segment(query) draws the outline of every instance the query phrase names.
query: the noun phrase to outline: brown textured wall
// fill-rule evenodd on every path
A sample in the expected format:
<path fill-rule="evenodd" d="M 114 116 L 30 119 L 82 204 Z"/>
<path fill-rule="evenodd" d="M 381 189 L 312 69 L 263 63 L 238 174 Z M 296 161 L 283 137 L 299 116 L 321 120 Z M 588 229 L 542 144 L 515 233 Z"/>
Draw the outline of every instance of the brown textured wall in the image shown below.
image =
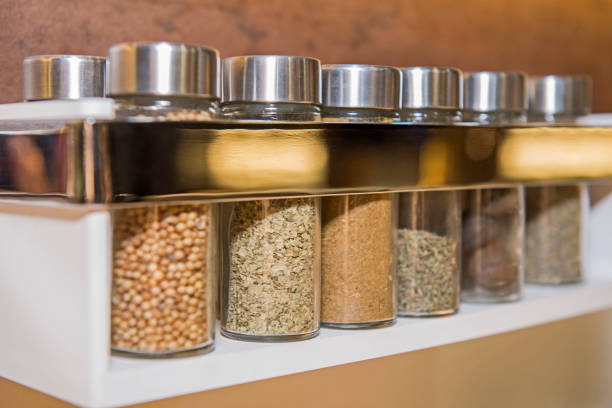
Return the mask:
<path fill-rule="evenodd" d="M 259 0 L 176 0 L 172 1 L 130 0 L 0 0 L 0 102 L 18 101 L 21 96 L 21 60 L 28 55 L 47 53 L 80 53 L 104 55 L 110 44 L 124 41 L 143 40 L 163 40 L 210 45 L 219 48 L 223 56 L 278 53 L 316 56 L 326 63 L 375 63 L 401 66 L 420 65 L 450 65 L 466 70 L 485 69 L 520 69 L 532 74 L 553 73 L 589 73 L 595 80 L 595 111 L 612 111 L 612 80 L 612 2 L 603 0 L 499 0 L 495 1 L 475 0 L 360 0 L 340 1 L 318 0 L 301 1 Z"/>

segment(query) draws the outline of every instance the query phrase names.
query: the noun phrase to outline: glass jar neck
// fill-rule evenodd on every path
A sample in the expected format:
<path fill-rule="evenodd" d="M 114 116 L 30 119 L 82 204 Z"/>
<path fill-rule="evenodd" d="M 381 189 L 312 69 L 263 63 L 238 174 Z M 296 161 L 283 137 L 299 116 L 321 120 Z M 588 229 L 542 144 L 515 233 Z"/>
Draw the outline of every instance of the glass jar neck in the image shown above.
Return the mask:
<path fill-rule="evenodd" d="M 321 118 L 321 110 L 319 106 L 315 104 L 305 103 L 292 103 L 288 102 L 276 103 L 246 102 L 230 102 L 222 104 L 222 113 L 225 118 L 236 120 L 255 120 L 278 121 L 319 121 Z"/>
<path fill-rule="evenodd" d="M 361 122 L 374 123 L 385 123 L 396 122 L 400 120 L 400 116 L 398 110 L 389 109 L 367 108 L 337 107 L 324 106 L 321 111 L 322 119 L 327 122 L 352 122 L 357 123 Z"/>
<path fill-rule="evenodd" d="M 533 123 L 543 123 L 550 124 L 567 125 L 571 125 L 576 124 L 581 115 L 575 115 L 563 113 L 552 114 L 548 113 L 528 113 L 528 122 Z"/>
<path fill-rule="evenodd" d="M 461 111 L 457 109 L 449 109 L 429 108 L 413 109 L 402 109 L 402 121 L 405 122 L 419 124 L 450 124 L 462 121 L 461 120 Z"/>
<path fill-rule="evenodd" d="M 118 104 L 117 116 L 121 119 L 144 121 L 157 120 L 163 120 L 204 121 L 213 119 L 219 116 L 219 103 L 217 99 L 182 96 L 133 95 L 123 95 L 114 97 Z"/>
<path fill-rule="evenodd" d="M 522 111 L 497 111 L 487 112 L 465 111 L 463 113 L 463 118 L 464 122 L 475 122 L 480 124 L 497 125 L 513 125 L 526 123 L 526 112 Z"/>

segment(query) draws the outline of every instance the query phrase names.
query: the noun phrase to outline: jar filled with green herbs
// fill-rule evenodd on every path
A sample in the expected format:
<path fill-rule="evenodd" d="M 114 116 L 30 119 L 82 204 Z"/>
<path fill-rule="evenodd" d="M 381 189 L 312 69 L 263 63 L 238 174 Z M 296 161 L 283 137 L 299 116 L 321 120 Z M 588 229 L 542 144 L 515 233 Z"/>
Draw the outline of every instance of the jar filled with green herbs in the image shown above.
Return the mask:
<path fill-rule="evenodd" d="M 234 339 L 258 341 L 287 341 L 311 338 L 318 334 L 320 325 L 320 275 L 321 265 L 320 198 L 303 197 L 255 200 L 226 204 L 223 211 L 227 216 L 223 234 L 225 252 L 222 278 L 221 331 L 223 335 Z M 311 121 L 320 119 L 321 90 L 320 85 L 320 64 L 318 60 L 301 57 L 267 56 L 232 57 L 223 61 L 223 111 L 228 119 L 253 120 Z"/>
<path fill-rule="evenodd" d="M 404 193 L 399 193 L 399 212 L 396 242 L 397 294 L 398 312 L 399 316 L 436 316 L 456 313 L 459 308 L 459 275 L 461 264 L 461 225 L 459 192 L 452 190 L 444 191 L 424 191 Z M 403 83 L 402 88 L 402 119 L 410 123 L 435 125 L 456 123 L 460 118 L 462 73 L 458 70 L 449 68 L 424 67 L 402 68 Z"/>
<path fill-rule="evenodd" d="M 387 193 L 374 194 L 356 194 L 327 197 L 322 198 L 322 290 L 321 323 L 329 327 L 347 329 L 380 327 L 392 324 L 396 317 L 394 244 L 396 211 L 397 211 L 396 195 Z M 401 79 L 399 69 L 385 66 L 363 65 L 325 65 L 323 69 L 323 103 L 322 112 L 323 120 L 330 122 L 371 123 L 387 123 L 399 120 L 399 96 Z"/>
<path fill-rule="evenodd" d="M 546 185 L 526 187 L 526 262 L 525 267 L 526 281 L 530 283 L 557 284 L 580 282 L 584 277 L 586 243 L 589 207 L 588 187 L 584 182 L 571 185 Z M 570 76 L 549 75 L 532 78 L 529 82 L 529 121 L 533 123 L 542 123 L 548 126 L 573 126 L 578 118 L 590 113 L 592 89 L 591 78 L 582 75 Z"/>
<path fill-rule="evenodd" d="M 469 302 L 502 302 L 519 300 L 522 295 L 524 276 L 524 237 L 525 219 L 524 186 L 516 187 L 500 187 L 469 190 L 464 193 L 463 208 L 463 243 L 461 295 L 462 300 Z M 496 126 L 511 126 L 525 123 L 527 106 L 525 75 L 517 72 L 477 72 L 466 74 L 464 85 L 464 120 L 481 125 Z"/>

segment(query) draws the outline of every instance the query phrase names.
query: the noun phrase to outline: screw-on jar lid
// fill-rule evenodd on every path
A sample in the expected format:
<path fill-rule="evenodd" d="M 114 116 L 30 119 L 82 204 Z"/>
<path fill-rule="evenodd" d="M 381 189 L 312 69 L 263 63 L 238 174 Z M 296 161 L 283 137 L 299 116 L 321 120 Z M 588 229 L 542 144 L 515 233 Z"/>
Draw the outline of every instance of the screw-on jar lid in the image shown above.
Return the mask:
<path fill-rule="evenodd" d="M 527 110 L 526 83 L 526 75 L 519 72 L 473 72 L 465 74 L 464 85 L 464 109 L 469 111 L 482 112 L 507 111 L 519 112 Z"/>
<path fill-rule="evenodd" d="M 585 75 L 560 76 L 558 75 L 548 75 L 546 76 L 531 77 L 528 82 L 529 98 L 529 110 L 534 113 L 541 114 L 563 114 L 581 116 L 591 112 L 592 84 L 591 78 Z"/>
<path fill-rule="evenodd" d="M 223 59 L 223 102 L 252 102 L 273 103 L 284 102 L 321 104 L 321 67 L 319 59 L 295 56 L 278 56 L 257 55 L 253 56 L 242 56 Z"/>
<path fill-rule="evenodd" d="M 164 42 L 137 42 L 117 44 L 111 47 L 108 52 L 109 70 L 109 95 L 115 96 L 126 95 L 185 96 L 193 97 L 214 98 L 220 98 L 219 81 L 219 54 L 216 49 L 197 46 Z"/>
<path fill-rule="evenodd" d="M 400 71 L 396 68 L 385 66 L 349 64 L 351 65 L 324 65 L 322 71 L 322 96 L 323 106 L 357 108 L 399 109 L 399 96 L 401 81 Z"/>
<path fill-rule="evenodd" d="M 459 69 L 438 67 L 409 67 L 401 69 L 402 77 L 402 92 L 401 108 L 406 109 L 461 109 L 462 73 Z"/>
<path fill-rule="evenodd" d="M 72 55 L 40 55 L 27 57 L 23 62 L 23 98 L 27 101 L 55 99 L 77 99 L 87 97 L 103 97 L 105 92 L 105 58 L 96 56 Z"/>

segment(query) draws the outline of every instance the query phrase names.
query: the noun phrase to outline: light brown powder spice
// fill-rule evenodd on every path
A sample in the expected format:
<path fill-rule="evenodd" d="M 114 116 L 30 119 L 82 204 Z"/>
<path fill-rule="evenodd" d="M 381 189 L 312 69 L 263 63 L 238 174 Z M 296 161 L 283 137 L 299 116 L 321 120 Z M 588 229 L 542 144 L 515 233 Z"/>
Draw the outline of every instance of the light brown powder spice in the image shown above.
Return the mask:
<path fill-rule="evenodd" d="M 229 274 L 224 327 L 231 332 L 252 335 L 295 335 L 315 332 L 318 328 L 317 284 L 320 267 L 317 255 L 317 219 L 315 199 L 309 198 L 292 199 L 262 200 L 236 203 L 230 225 Z"/>
<path fill-rule="evenodd" d="M 154 353 L 191 349 L 208 343 L 211 338 L 208 317 L 209 308 L 207 292 L 207 261 L 206 256 L 210 225 L 209 204 L 192 205 L 160 205 L 151 207 L 116 210 L 113 214 L 113 272 L 111 322 L 111 345 L 116 349 Z"/>
<path fill-rule="evenodd" d="M 322 294 L 321 317 L 322 322 L 335 323 L 361 323 L 385 321 L 395 317 L 393 242 L 393 207 L 390 193 L 389 194 L 355 195 L 323 198 L 322 264 Z"/>

